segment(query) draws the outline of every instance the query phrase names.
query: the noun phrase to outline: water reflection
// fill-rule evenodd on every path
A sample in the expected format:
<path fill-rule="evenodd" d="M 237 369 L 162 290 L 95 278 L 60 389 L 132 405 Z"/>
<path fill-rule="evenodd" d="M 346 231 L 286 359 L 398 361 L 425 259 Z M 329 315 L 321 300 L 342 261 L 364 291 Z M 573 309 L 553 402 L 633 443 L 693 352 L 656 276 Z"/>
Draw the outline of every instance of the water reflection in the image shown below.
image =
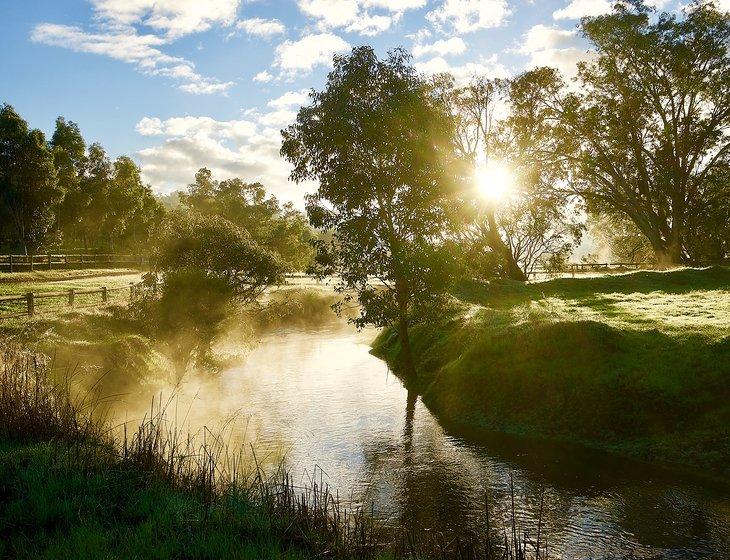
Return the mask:
<path fill-rule="evenodd" d="M 498 435 L 488 436 L 443 428 L 415 394 L 407 391 L 381 361 L 368 354 L 373 332 L 357 333 L 347 328 L 329 328 L 316 331 L 284 331 L 265 337 L 243 363 L 214 378 L 191 380 L 181 391 L 196 396 L 188 414 L 191 425 L 208 425 L 238 416 L 237 443 L 253 443 L 260 460 L 276 463 L 283 457 L 296 476 L 305 482 L 316 466 L 322 469 L 328 482 L 349 503 L 370 508 L 394 524 L 448 531 L 483 531 L 485 498 L 497 519 L 510 515 L 510 482 L 514 483 L 516 516 L 522 528 L 534 532 L 544 491 L 544 531 L 549 537 L 550 550 L 570 558 L 607 557 L 730 558 L 730 509 L 727 487 L 709 485 L 651 467 L 568 446 L 524 441 Z"/>

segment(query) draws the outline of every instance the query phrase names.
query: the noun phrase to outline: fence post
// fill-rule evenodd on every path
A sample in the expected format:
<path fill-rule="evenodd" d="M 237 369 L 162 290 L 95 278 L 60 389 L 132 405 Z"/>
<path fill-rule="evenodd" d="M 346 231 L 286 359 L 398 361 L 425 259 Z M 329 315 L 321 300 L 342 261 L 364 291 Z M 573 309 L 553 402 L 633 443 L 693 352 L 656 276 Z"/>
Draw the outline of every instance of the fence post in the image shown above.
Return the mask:
<path fill-rule="evenodd" d="M 11 254 L 9 254 L 9 272 L 12 273 L 13 271 L 13 255 Z"/>
<path fill-rule="evenodd" d="M 27 311 L 28 316 L 31 317 L 34 315 L 34 293 L 29 291 L 26 295 Z"/>
<path fill-rule="evenodd" d="M 133 301 L 135 296 L 135 287 L 134 283 L 130 283 L 130 301 Z"/>
<path fill-rule="evenodd" d="M 31 252 L 31 254 L 29 257 L 30 267 L 30 271 L 33 272 L 34 270 L 34 256 Z"/>
<path fill-rule="evenodd" d="M 48 259 L 48 270 L 50 271 L 52 268 L 52 257 L 51 253 L 48 253 L 47 257 Z"/>
<path fill-rule="evenodd" d="M 74 303 L 75 295 L 75 291 L 74 287 L 69 289 L 68 298 L 68 305 L 73 307 Z"/>
<path fill-rule="evenodd" d="M 101 288 L 102 300 L 102 302 L 106 303 L 108 300 L 108 293 L 106 285 Z"/>

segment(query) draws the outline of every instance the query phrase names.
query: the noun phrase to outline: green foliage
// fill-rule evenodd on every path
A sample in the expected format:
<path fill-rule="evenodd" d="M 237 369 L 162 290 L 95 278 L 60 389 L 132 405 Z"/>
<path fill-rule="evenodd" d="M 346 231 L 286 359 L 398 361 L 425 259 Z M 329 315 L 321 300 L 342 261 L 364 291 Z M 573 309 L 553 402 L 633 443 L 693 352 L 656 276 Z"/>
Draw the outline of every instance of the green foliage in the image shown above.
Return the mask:
<path fill-rule="evenodd" d="M 179 194 L 180 202 L 189 209 L 206 216 L 221 216 L 248 232 L 252 239 L 262 246 L 277 252 L 291 271 L 304 271 L 312 262 L 312 248 L 309 242 L 313 236 L 304 216 L 289 203 L 282 206 L 274 196 L 267 197 L 264 186 L 259 183 L 247 183 L 237 178 L 221 181 L 213 180 L 210 170 L 203 168 L 196 173 L 195 182 L 188 187 L 188 192 Z"/>
<path fill-rule="evenodd" d="M 54 208 L 63 197 L 63 192 L 57 181 L 53 155 L 46 143 L 43 133 L 38 130 L 29 130 L 26 122 L 8 105 L 3 105 L 0 109 L 0 215 L 3 221 L 2 232 L 16 247 L 20 247 L 25 252 L 33 252 L 42 244 L 54 221 Z"/>
<path fill-rule="evenodd" d="M 174 211 L 168 215 L 159 232 L 152 259 L 153 271 L 149 279 L 154 283 L 159 278 L 162 282 L 160 298 L 153 296 L 137 305 L 137 313 L 147 324 L 153 336 L 167 345 L 180 375 L 184 372 L 193 357 L 200 365 L 210 361 L 210 346 L 217 335 L 225 318 L 231 313 L 234 305 L 252 303 L 262 294 L 266 287 L 281 281 L 285 266 L 278 255 L 258 245 L 245 230 L 217 215 L 205 216 L 190 212 Z"/>
<path fill-rule="evenodd" d="M 40 246 L 77 245 L 103 247 L 109 250 L 141 247 L 149 241 L 150 235 L 161 219 L 164 211 L 162 204 L 155 198 L 149 186 L 143 184 L 139 168 L 129 157 L 121 156 L 113 164 L 100 144 L 92 144 L 87 149 L 78 125 L 59 116 L 51 142 L 47 143 L 40 131 L 28 131 L 27 125 L 10 106 L 4 105 L 0 117 L 0 131 L 2 148 L 0 210 L 4 222 L 0 227 L 0 242 L 11 250 L 36 251 Z"/>
<path fill-rule="evenodd" d="M 385 60 L 379 60 L 370 47 L 355 48 L 349 56 L 337 56 L 325 89 L 311 94 L 312 104 L 299 110 L 296 123 L 283 131 L 282 155 L 295 166 L 291 178 L 298 182 L 311 179 L 319 181 L 319 189 L 306 200 L 309 219 L 313 227 L 334 232 L 333 242 L 318 242 L 317 267 L 320 273 L 338 272 L 341 276 L 339 291 L 354 290 L 363 310 L 357 324 L 387 325 L 397 320 L 401 326 L 401 336 L 407 338 L 407 323 L 431 305 L 450 280 L 449 267 L 453 260 L 443 240 L 451 225 L 447 208 L 450 199 L 460 185 L 462 165 L 453 147 L 453 120 L 446 107 L 412 68 L 408 55 L 399 50 L 391 52 Z"/>
<path fill-rule="evenodd" d="M 595 48 L 595 57 L 581 65 L 578 76 L 579 91 L 567 92 L 556 71 L 541 69 L 529 73 L 541 82 L 534 91 L 545 128 L 530 148 L 535 161 L 544 159 L 563 164 L 569 172 L 569 191 L 584 197 L 592 212 L 621 214 L 631 220 L 650 242 L 660 263 L 678 263 L 694 254 L 694 245 L 688 242 L 689 228 L 703 220 L 708 208 L 718 206 L 714 201 L 717 186 L 712 177 L 725 172 L 730 164 L 730 56 L 730 14 L 718 11 L 711 3 L 693 3 L 682 17 L 665 12 L 654 17 L 641 1 L 617 5 L 611 14 L 582 19 L 582 32 Z M 726 181 L 720 189 L 728 190 Z"/>

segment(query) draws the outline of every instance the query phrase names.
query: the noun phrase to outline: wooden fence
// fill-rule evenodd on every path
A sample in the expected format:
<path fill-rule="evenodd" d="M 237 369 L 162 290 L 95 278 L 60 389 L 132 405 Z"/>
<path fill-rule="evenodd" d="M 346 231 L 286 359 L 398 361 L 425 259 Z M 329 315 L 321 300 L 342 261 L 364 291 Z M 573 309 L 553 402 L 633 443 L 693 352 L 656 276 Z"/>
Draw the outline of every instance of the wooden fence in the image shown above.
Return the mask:
<path fill-rule="evenodd" d="M 0 255 L 0 272 L 12 273 L 17 272 L 25 272 L 39 270 L 62 270 L 104 268 L 143 268 L 147 266 L 149 260 L 145 257 L 136 255 L 104 254 L 61 254 L 48 253 L 36 255 L 16 255 L 10 254 Z"/>
<path fill-rule="evenodd" d="M 530 271 L 529 276 L 533 277 L 541 275 L 558 274 L 569 274 L 573 275 L 597 272 L 601 272 L 605 273 L 612 272 L 625 272 L 635 270 L 654 270 L 656 263 L 640 262 L 616 262 L 614 263 L 568 263 L 559 270 L 548 270 L 541 266 L 536 266 Z"/>
<path fill-rule="evenodd" d="M 148 291 L 157 292 L 157 285 L 150 285 L 143 283 L 132 283 L 128 286 L 110 288 L 103 286 L 97 289 L 71 289 L 55 292 L 30 292 L 20 295 L 0 296 L 0 320 L 26 317 L 30 318 L 38 314 L 76 308 L 98 307 L 112 303 L 117 303 L 133 301 Z"/>

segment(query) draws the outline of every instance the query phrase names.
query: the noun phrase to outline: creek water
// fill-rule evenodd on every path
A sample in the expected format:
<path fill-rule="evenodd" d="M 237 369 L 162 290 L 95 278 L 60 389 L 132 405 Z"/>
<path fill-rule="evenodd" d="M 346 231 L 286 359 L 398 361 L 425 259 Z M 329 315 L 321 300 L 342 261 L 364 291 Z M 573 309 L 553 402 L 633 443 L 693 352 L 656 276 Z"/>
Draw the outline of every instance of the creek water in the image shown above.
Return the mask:
<path fill-rule="evenodd" d="M 298 484 L 323 479 L 348 505 L 361 505 L 392 524 L 452 532 L 483 529 L 486 494 L 494 523 L 510 517 L 512 484 L 518 525 L 534 534 L 540 509 L 540 495 L 544 495 L 543 534 L 547 535 L 550 554 L 567 558 L 730 558 L 730 500 L 727 487 L 662 469 L 571 446 L 543 443 L 481 433 L 456 433 L 444 428 L 417 397 L 409 393 L 383 362 L 368 353 L 374 331 L 357 332 L 341 325 L 302 330 L 282 330 L 265 336 L 241 363 L 204 382 L 192 382 L 182 389 L 195 396 L 187 414 L 192 422 L 231 421 L 238 438 L 252 443 L 260 463 L 284 460 Z"/>

